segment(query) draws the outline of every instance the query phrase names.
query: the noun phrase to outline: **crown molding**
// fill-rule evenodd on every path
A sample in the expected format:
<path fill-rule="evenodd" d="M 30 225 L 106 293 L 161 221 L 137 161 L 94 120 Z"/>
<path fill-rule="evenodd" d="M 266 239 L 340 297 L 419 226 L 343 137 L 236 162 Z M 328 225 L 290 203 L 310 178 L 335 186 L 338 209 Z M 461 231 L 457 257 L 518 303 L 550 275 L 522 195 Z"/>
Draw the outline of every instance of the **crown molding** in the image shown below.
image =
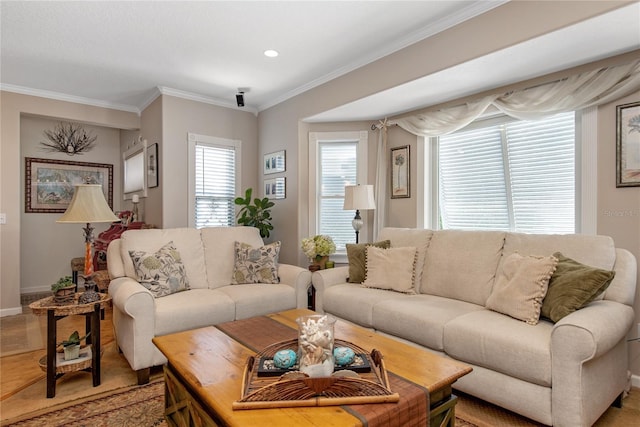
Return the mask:
<path fill-rule="evenodd" d="M 241 108 L 235 104 L 222 100 L 197 94 L 189 92 L 161 86 L 157 88 L 161 94 L 180 98 L 213 105 L 236 110 L 249 112 L 257 116 L 259 111 L 255 108 L 246 106 Z"/>
<path fill-rule="evenodd" d="M 0 84 L 0 90 L 10 92 L 50 99 L 98 107 L 123 111 L 135 113 L 139 115 L 141 110 L 138 107 L 130 105 L 113 103 L 106 101 L 70 95 L 57 92 L 37 89 L 14 85 L 8 84 Z"/>
<path fill-rule="evenodd" d="M 291 98 L 330 81 L 382 58 L 461 23 L 487 12 L 508 2 L 510 0 L 490 0 L 488 1 L 477 1 L 472 3 L 468 7 L 446 16 L 430 25 L 408 34 L 401 38 L 393 42 L 387 44 L 372 52 L 358 61 L 346 65 L 334 71 L 288 92 L 266 103 L 259 106 L 258 111 L 262 111 L 279 104 Z"/>

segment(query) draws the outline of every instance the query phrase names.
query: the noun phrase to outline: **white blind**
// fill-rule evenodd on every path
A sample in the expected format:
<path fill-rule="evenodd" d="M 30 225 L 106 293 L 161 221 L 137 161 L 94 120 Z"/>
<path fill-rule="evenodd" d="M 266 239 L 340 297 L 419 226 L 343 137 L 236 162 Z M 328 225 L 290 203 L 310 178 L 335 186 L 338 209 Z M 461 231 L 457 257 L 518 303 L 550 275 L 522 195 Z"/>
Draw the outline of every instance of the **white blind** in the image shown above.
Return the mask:
<path fill-rule="evenodd" d="M 571 112 L 535 121 L 517 121 L 459 132 L 439 138 L 439 204 L 442 229 L 489 229 L 506 230 L 530 233 L 575 233 L 575 114 Z"/>
<path fill-rule="evenodd" d="M 345 250 L 347 243 L 355 243 L 355 233 L 351 224 L 356 211 L 343 210 L 344 198 L 344 186 L 357 184 L 357 141 L 352 142 L 319 142 L 319 166 L 318 171 L 320 188 L 318 189 L 319 233 L 331 236 L 336 245 L 337 251 Z"/>
<path fill-rule="evenodd" d="M 232 226 L 235 222 L 235 209 L 234 205 L 235 193 L 235 176 L 236 152 L 233 147 L 223 147 L 197 143 L 195 147 L 195 224 L 196 228 L 215 226 Z"/>

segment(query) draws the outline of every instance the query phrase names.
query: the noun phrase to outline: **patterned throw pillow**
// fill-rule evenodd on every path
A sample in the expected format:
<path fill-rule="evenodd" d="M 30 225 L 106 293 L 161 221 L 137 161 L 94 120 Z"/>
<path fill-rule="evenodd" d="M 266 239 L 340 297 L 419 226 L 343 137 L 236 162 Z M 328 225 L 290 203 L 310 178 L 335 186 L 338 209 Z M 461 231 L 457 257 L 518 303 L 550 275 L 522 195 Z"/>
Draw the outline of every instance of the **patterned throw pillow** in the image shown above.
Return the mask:
<path fill-rule="evenodd" d="M 232 284 L 261 283 L 279 283 L 278 270 L 278 259 L 281 242 L 279 241 L 258 248 L 254 248 L 248 244 L 235 241 L 235 255 L 234 270 L 232 278 Z"/>
<path fill-rule="evenodd" d="M 142 251 L 128 251 L 132 259 L 139 282 L 153 294 L 155 298 L 166 296 L 171 294 L 189 289 L 188 281 L 184 264 L 182 263 L 180 254 L 171 241 L 154 253 L 149 253 Z"/>

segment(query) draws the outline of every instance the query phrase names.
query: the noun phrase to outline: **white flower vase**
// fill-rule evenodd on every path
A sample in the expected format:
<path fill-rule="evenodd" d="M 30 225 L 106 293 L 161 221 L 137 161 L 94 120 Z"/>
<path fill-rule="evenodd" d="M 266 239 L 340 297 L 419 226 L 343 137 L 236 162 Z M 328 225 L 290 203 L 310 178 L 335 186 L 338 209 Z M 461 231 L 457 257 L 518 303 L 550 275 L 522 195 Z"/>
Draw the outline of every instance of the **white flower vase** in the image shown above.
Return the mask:
<path fill-rule="evenodd" d="M 298 324 L 298 350 L 299 370 L 311 377 L 328 377 L 333 373 L 334 367 L 334 357 L 333 353 L 334 341 L 334 327 L 336 319 L 327 315 L 311 315 L 299 317 L 296 321 Z"/>
<path fill-rule="evenodd" d="M 71 360 L 79 358 L 79 354 L 80 346 L 79 344 L 74 344 L 76 345 L 72 345 L 64 346 L 64 359 L 67 360 Z"/>

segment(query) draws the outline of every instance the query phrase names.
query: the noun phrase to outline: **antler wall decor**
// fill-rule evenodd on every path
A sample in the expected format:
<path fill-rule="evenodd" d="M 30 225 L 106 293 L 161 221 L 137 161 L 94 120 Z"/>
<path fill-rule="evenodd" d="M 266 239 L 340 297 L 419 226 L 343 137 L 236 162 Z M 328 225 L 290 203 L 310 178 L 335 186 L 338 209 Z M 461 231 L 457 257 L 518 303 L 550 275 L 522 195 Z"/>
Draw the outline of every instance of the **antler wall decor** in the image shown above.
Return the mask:
<path fill-rule="evenodd" d="M 97 138 L 97 136 L 92 135 L 86 131 L 79 123 L 60 122 L 53 130 L 46 130 L 42 133 L 47 137 L 48 141 L 39 143 L 45 147 L 43 149 L 50 152 L 62 152 L 71 155 L 81 154 L 92 149 Z"/>

